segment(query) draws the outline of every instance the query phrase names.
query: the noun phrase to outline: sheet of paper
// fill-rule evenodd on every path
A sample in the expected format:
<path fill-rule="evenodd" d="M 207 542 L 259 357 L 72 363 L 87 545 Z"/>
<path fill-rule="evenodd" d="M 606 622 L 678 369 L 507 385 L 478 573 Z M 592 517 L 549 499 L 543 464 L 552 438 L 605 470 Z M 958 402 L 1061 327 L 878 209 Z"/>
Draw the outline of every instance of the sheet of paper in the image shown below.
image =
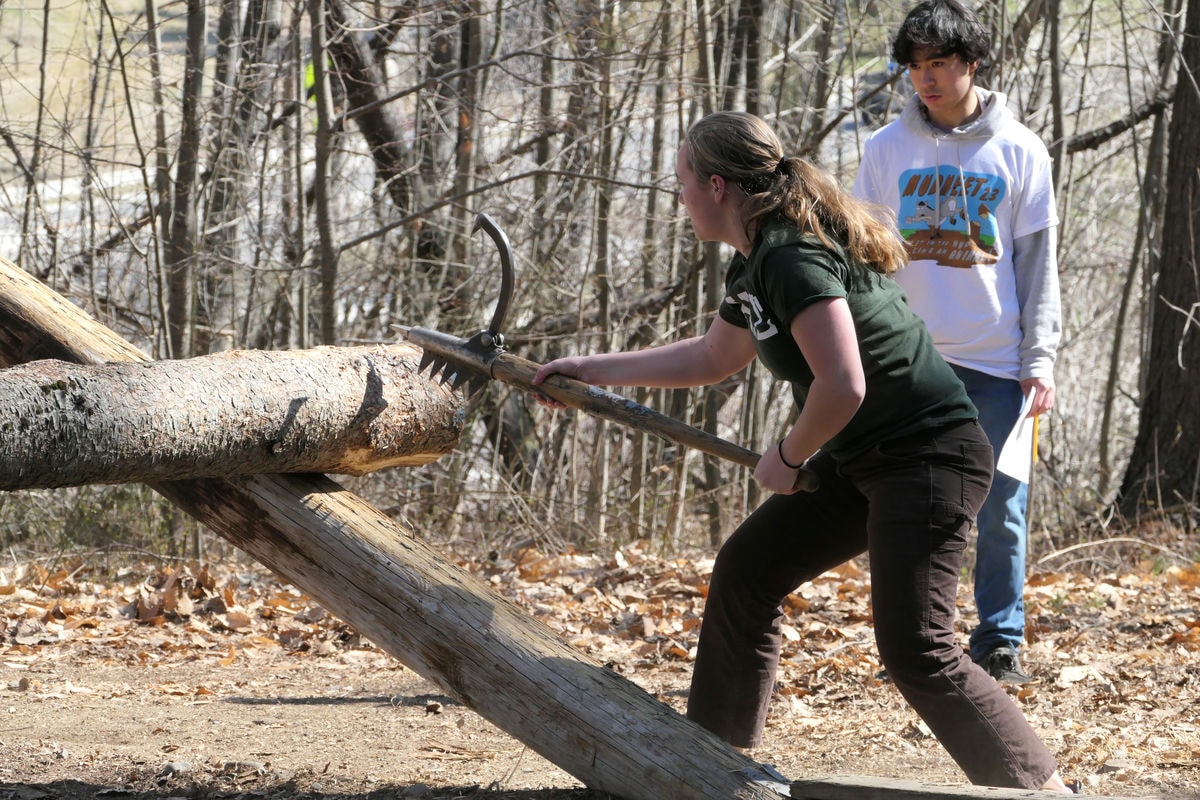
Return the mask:
<path fill-rule="evenodd" d="M 1035 392 L 1031 391 L 1025 398 L 1022 404 L 1018 421 L 1008 436 L 998 458 L 996 470 L 1025 483 L 1029 482 L 1033 460 L 1035 419 L 1027 416 L 1028 412 L 1032 405 Z"/>

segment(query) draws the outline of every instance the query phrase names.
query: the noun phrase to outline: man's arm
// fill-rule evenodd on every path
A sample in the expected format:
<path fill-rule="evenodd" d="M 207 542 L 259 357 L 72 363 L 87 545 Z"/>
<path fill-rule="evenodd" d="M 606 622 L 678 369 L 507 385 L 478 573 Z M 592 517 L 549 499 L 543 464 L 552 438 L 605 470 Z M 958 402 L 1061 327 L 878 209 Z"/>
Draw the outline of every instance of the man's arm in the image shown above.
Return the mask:
<path fill-rule="evenodd" d="M 1049 410 L 1054 401 L 1053 369 L 1061 336 L 1061 302 L 1056 253 L 1056 227 L 1050 227 L 1016 239 L 1013 244 L 1013 260 L 1022 334 L 1020 346 L 1020 380 L 1026 393 L 1032 389 L 1037 391 L 1031 416 Z"/>

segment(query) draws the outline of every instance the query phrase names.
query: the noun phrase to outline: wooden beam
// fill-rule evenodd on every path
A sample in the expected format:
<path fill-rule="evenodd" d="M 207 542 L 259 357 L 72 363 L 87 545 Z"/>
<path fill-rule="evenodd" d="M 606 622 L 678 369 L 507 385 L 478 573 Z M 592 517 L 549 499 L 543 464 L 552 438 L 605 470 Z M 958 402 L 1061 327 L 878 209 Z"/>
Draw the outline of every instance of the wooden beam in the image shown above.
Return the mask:
<path fill-rule="evenodd" d="M 101 483 L 152 482 L 190 478 L 313 472 L 360 475 L 387 467 L 423 465 L 451 451 L 459 441 L 465 418 L 461 396 L 419 374 L 420 349 L 403 345 L 347 348 L 322 347 L 303 351 L 232 351 L 192 359 L 83 365 L 57 360 L 41 360 L 0 371 L 0 405 L 6 417 L 0 427 L 0 490 L 59 487 Z"/>
<path fill-rule="evenodd" d="M 549 629 L 491 591 L 486 584 L 446 561 L 407 529 L 322 475 L 183 480 L 152 484 L 164 496 L 319 601 L 390 654 L 588 786 L 630 800 L 767 800 L 787 795 L 787 784 L 777 782 L 761 767 L 633 684 L 570 646 Z M 145 360 L 144 355 L 12 264 L 0 259 L 0 361 L 7 364 L 48 357 L 79 363 Z"/>
<path fill-rule="evenodd" d="M 847 776 L 792 781 L 790 790 L 793 800 L 1048 800 L 1061 796 L 1040 790 L 1027 790 L 965 785 L 945 785 L 906 780 Z M 1091 800 L 1133 800 L 1133 798 L 1120 798 L 1090 795 Z"/>

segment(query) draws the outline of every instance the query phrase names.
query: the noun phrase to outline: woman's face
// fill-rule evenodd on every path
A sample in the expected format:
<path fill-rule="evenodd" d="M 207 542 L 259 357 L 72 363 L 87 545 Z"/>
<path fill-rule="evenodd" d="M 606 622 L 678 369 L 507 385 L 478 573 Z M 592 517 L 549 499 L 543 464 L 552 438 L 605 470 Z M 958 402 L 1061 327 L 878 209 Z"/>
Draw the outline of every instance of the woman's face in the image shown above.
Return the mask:
<path fill-rule="evenodd" d="M 688 162 L 688 147 L 685 142 L 678 150 L 676 164 L 676 172 L 680 185 L 678 200 L 685 208 L 692 225 L 695 235 L 699 241 L 720 241 L 719 233 L 722 228 L 722 213 L 717 200 L 725 181 L 718 176 L 712 176 L 707 179 L 701 179 L 692 170 Z"/>

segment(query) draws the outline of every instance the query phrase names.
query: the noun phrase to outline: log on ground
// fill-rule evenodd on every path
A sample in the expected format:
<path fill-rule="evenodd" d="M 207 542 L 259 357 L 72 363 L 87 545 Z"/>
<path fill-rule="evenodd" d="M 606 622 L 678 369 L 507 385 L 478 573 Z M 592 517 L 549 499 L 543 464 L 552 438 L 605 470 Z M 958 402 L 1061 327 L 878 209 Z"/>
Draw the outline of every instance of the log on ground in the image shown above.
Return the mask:
<path fill-rule="evenodd" d="M 154 484 L 154 488 L 221 535 L 322 603 L 390 654 L 588 786 L 630 800 L 765 800 L 787 795 L 788 785 L 771 781 L 760 766 L 625 679 L 574 649 L 549 629 L 492 592 L 485 584 L 442 558 L 403 527 L 324 476 L 259 476 L 236 479 L 202 479 Z M 12 363 L 47 357 L 83 363 L 144 358 L 138 351 L 7 261 L 0 260 L 0 359 Z"/>
<path fill-rule="evenodd" d="M 322 347 L 299 351 L 234 351 L 190 359 L 81 365 L 59 360 L 41 360 L 0 370 L 0 490 L 64 487 L 98 483 L 153 482 L 204 477 L 313 472 L 359 475 L 389 467 L 423 465 L 451 451 L 459 440 L 465 419 L 461 397 L 418 373 L 421 350 L 408 344 L 346 348 Z"/>

